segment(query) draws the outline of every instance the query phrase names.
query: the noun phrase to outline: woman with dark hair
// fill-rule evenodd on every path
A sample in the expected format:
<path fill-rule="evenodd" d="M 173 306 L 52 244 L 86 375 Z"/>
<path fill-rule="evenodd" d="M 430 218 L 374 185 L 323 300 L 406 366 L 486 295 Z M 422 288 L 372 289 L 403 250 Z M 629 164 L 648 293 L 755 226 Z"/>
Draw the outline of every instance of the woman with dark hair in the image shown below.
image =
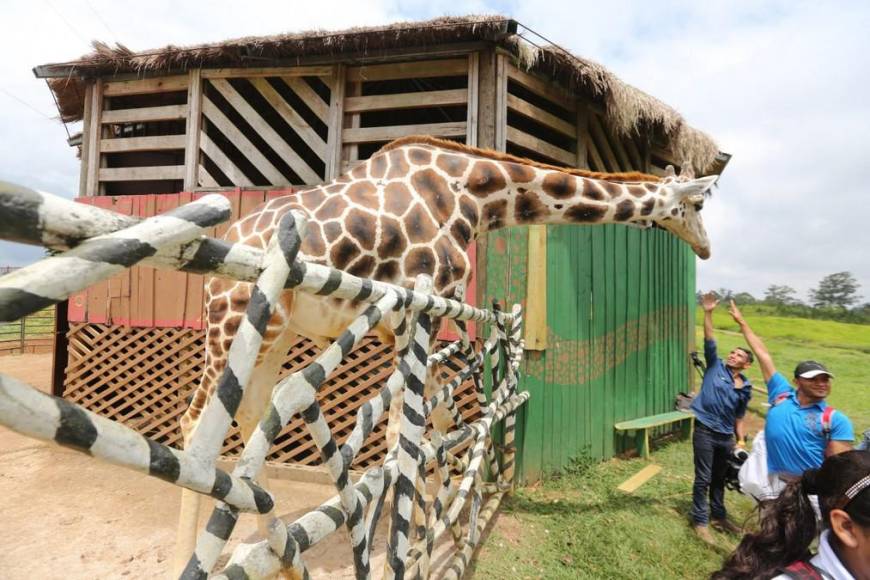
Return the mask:
<path fill-rule="evenodd" d="M 760 532 L 746 535 L 736 550 L 726 561 L 722 569 L 712 575 L 713 580 L 736 579 L 780 580 L 788 578 L 850 580 L 870 580 L 870 463 L 870 452 L 856 450 L 828 457 L 819 469 L 806 471 L 800 479 L 789 483 L 780 496 L 764 511 Z M 823 530 L 819 542 L 819 552 L 814 557 L 808 550 L 818 533 L 816 515 L 809 495 L 818 495 Z"/>

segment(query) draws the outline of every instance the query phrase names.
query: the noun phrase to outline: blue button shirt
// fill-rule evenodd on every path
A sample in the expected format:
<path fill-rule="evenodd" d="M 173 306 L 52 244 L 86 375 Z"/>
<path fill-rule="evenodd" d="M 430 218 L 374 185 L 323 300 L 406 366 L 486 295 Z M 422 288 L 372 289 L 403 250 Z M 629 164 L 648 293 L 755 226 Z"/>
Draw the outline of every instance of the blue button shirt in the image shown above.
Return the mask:
<path fill-rule="evenodd" d="M 828 405 L 823 401 L 802 407 L 798 401 L 797 394 L 783 375 L 777 372 L 767 381 L 769 400 L 772 406 L 768 412 L 765 427 L 765 437 L 769 472 L 793 475 L 800 475 L 808 469 L 819 468 L 824 460 L 824 453 L 828 443 L 823 432 L 822 413 Z M 830 439 L 852 442 L 854 438 L 853 426 L 847 416 L 838 410 L 831 416 L 831 426 Z M 788 396 L 777 404 L 776 399 L 784 394 Z"/>
<path fill-rule="evenodd" d="M 743 417 L 752 394 L 752 386 L 746 377 L 740 373 L 744 386 L 739 389 L 735 389 L 735 382 L 731 372 L 717 354 L 717 348 L 715 340 L 704 340 L 704 351 L 707 367 L 699 394 L 695 398 L 691 406 L 697 420 L 708 428 L 719 433 L 730 435 L 734 433 L 735 421 Z"/>

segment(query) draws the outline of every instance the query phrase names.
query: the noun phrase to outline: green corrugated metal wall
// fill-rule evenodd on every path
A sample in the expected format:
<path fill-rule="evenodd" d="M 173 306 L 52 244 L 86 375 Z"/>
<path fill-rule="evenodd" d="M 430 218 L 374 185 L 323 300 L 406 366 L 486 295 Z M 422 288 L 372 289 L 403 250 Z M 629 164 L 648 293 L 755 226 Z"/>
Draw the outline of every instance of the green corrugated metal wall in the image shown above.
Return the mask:
<path fill-rule="evenodd" d="M 695 260 L 690 248 L 663 230 L 641 230 L 614 225 L 600 226 L 548 226 L 548 348 L 542 352 L 527 351 L 520 386 L 533 394 L 518 420 L 518 474 L 526 482 L 566 467 L 574 458 L 607 459 L 633 443 L 615 437 L 613 426 L 618 421 L 669 411 L 676 393 L 687 388 L 690 370 L 688 356 L 695 287 Z M 526 299 L 527 229 L 513 228 L 490 233 L 487 248 L 486 296 L 512 303 Z"/>

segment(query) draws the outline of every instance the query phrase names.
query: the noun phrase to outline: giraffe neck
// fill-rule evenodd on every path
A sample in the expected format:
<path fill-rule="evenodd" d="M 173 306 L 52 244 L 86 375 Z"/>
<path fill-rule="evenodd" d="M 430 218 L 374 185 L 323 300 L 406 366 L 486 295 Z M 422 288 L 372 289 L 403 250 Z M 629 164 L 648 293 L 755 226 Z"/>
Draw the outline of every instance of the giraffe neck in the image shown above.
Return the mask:
<path fill-rule="evenodd" d="M 491 230 L 518 225 L 631 223 L 650 220 L 656 209 L 662 186 L 657 183 L 622 183 L 599 180 L 521 164 L 487 161 L 478 161 L 473 164 L 461 187 L 476 203 L 480 216 L 474 237 Z"/>

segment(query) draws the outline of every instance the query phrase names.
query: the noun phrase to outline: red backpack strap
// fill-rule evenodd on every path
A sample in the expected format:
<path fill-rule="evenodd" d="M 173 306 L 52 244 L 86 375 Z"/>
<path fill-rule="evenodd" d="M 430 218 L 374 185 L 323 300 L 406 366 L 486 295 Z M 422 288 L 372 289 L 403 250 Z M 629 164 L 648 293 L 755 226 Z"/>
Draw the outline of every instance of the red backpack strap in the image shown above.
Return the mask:
<path fill-rule="evenodd" d="M 787 393 L 782 393 L 776 396 L 773 402 L 773 406 L 777 406 L 778 405 L 790 397 L 791 393 L 789 392 L 785 392 Z"/>
<path fill-rule="evenodd" d="M 824 410 L 821 417 L 822 433 L 826 439 L 830 439 L 831 435 L 832 427 L 832 418 L 837 409 L 830 406 L 827 406 Z"/>
<path fill-rule="evenodd" d="M 792 563 L 780 571 L 789 578 L 796 580 L 824 580 L 824 577 L 820 570 L 808 561 L 801 560 Z"/>

